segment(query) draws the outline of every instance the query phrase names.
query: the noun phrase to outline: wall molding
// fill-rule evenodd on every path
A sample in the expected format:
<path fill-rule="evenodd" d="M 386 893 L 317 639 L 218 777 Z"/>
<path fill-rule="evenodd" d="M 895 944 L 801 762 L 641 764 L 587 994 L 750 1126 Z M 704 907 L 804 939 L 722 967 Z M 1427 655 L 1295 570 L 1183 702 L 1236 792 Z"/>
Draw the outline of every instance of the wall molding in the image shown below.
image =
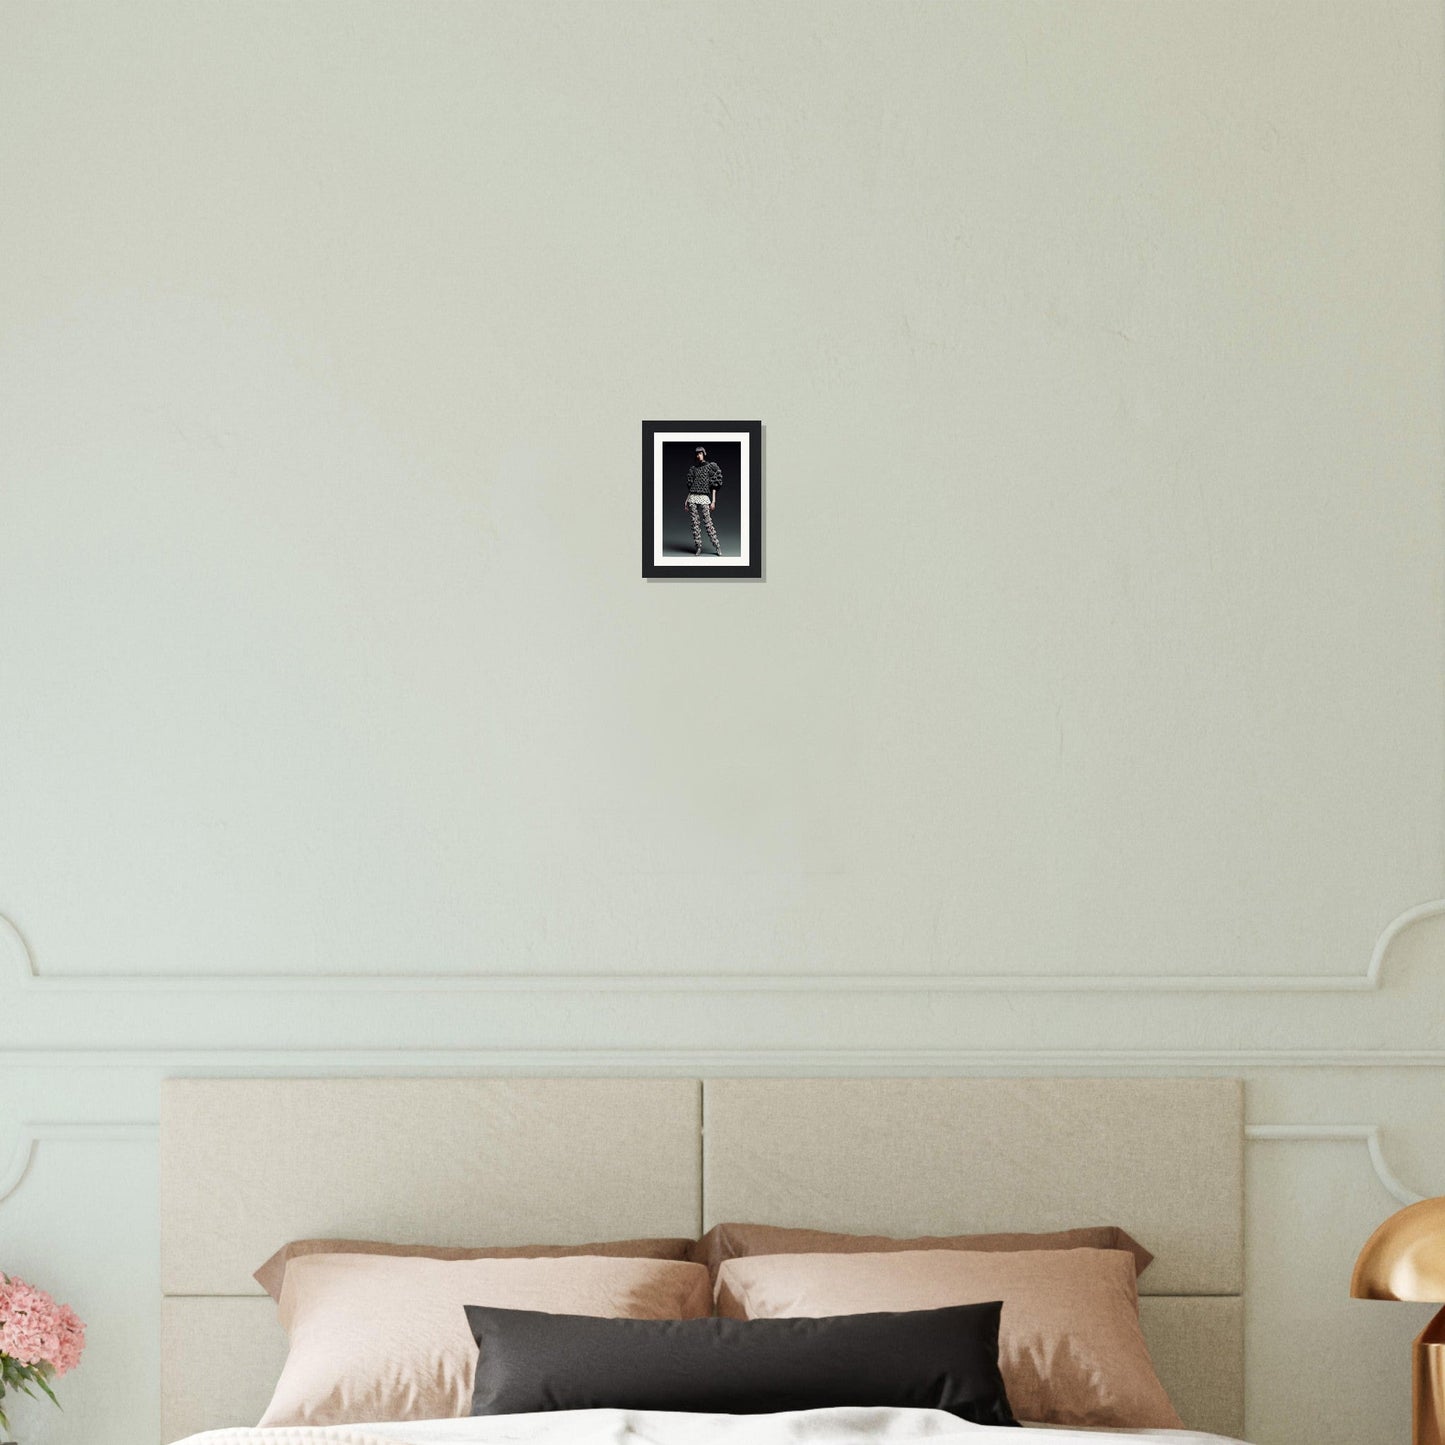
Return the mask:
<path fill-rule="evenodd" d="M 258 1070 L 291 1073 L 307 1069 L 378 1072 L 547 1071 L 562 1074 L 674 1074 L 714 1076 L 854 1073 L 947 1075 L 989 1069 L 1071 1070 L 1087 1073 L 1118 1070 L 1365 1069 L 1445 1068 L 1445 1049 L 1424 1050 L 1342 1049 L 893 1049 L 739 1049 L 457 1048 L 435 1047 L 368 1048 L 343 1046 L 332 1048 L 147 1048 L 33 1049 L 0 1047 L 0 1069 L 19 1068 L 191 1070 L 221 1075 Z"/>
<path fill-rule="evenodd" d="M 25 938 L 11 921 L 0 913 L 0 986 L 8 975 L 12 987 L 39 993 L 398 993 L 748 993 L 819 992 L 842 993 L 978 992 L 999 993 L 1198 993 L 1249 994 L 1290 993 L 1360 993 L 1380 990 L 1386 956 L 1401 934 L 1420 922 L 1445 915 L 1445 897 L 1417 904 L 1393 918 L 1378 936 L 1363 974 L 1297 975 L 1095 975 L 907 973 L 667 974 L 604 973 L 236 974 L 97 973 L 49 975 L 40 972 Z"/>
<path fill-rule="evenodd" d="M 1402 1205 L 1418 1204 L 1424 1196 L 1406 1187 L 1384 1158 L 1380 1126 L 1373 1124 L 1266 1124 L 1246 1125 L 1246 1139 L 1250 1141 L 1325 1142 L 1361 1141 L 1366 1144 L 1371 1164 L 1381 1185 Z"/>
<path fill-rule="evenodd" d="M 41 1142 L 78 1143 L 154 1143 L 158 1137 L 158 1121 L 146 1121 L 22 1122 L 9 1162 L 0 1172 L 0 1205 L 16 1193 L 31 1172 Z M 1248 1142 L 1364 1142 L 1377 1180 L 1402 1206 L 1418 1202 L 1424 1197 L 1406 1187 L 1384 1157 L 1379 1124 L 1318 1123 L 1314 1124 L 1261 1123 L 1245 1125 L 1245 1137 Z"/>
<path fill-rule="evenodd" d="M 0 1204 L 12 1196 L 28 1176 L 39 1146 L 43 1142 L 84 1143 L 134 1142 L 153 1143 L 159 1134 L 156 1121 L 84 1121 L 80 1122 L 22 1122 L 19 1127 L 19 1137 L 6 1168 L 0 1169 Z"/>

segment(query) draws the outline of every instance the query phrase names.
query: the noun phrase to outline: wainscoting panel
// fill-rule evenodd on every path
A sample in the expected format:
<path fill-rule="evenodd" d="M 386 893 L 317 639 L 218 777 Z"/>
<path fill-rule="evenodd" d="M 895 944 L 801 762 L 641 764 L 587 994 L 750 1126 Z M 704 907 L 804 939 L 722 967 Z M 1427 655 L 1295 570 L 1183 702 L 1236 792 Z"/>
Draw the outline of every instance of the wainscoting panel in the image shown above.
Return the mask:
<path fill-rule="evenodd" d="M 1167 1011 L 1183 992 L 1027 988 L 870 990 L 868 1016 L 850 1021 L 850 999 L 807 989 L 805 1006 L 860 1043 L 812 1047 L 721 1046 L 710 1041 L 731 1030 L 787 1032 L 787 1020 L 747 1025 L 757 1002 L 745 986 L 710 993 L 707 1021 L 696 1015 L 694 990 L 627 990 L 630 1042 L 584 1047 L 569 1030 L 569 994 L 515 987 L 488 997 L 489 1013 L 466 1017 L 473 1044 L 427 1042 L 427 1032 L 445 1035 L 446 988 L 423 989 L 419 1002 L 374 981 L 232 986 L 214 979 L 174 987 L 180 1015 L 155 1010 L 173 984 L 86 987 L 75 978 L 52 997 L 12 974 L 0 988 L 14 1018 L 30 1011 L 20 1044 L 0 1050 L 0 1240 L 8 1269 L 40 1281 L 74 1303 L 92 1327 L 85 1367 L 64 1383 L 64 1415 L 24 1409 L 27 1445 L 146 1445 L 154 1439 L 158 1336 L 155 1236 L 156 1103 L 159 1080 L 176 1075 L 550 1074 L 690 1077 L 902 1074 L 1223 1075 L 1246 1079 L 1248 1436 L 1262 1445 L 1393 1445 L 1407 1426 L 1406 1347 L 1422 1311 L 1347 1300 L 1348 1269 L 1363 1238 L 1394 1207 L 1445 1189 L 1437 1147 L 1445 1056 L 1433 1002 L 1445 967 L 1445 921 L 1433 905 L 1390 927 L 1371 989 L 1302 991 L 1198 990 L 1188 1048 L 1141 1042 L 1127 1026 L 1129 1011 L 1146 1009 L 1167 1037 Z M 313 1006 L 320 991 L 332 1004 L 306 1027 L 311 1043 L 284 1042 L 286 1028 L 216 1003 L 253 1000 L 275 1010 Z M 1396 1048 L 1370 1047 L 1380 1012 Z M 185 1032 L 212 1041 L 205 1047 L 171 1042 Z M 126 1006 L 138 1009 L 124 1032 L 114 1026 Z M 1309 1349 L 1299 1348 L 1299 1321 L 1308 1320 Z M 389 1042 L 344 1044 L 347 1033 Z M 788 998 L 764 990 L 770 1012 Z M 1311 1027 L 1320 1027 L 1326 1044 L 1310 1046 Z M 947 1045 L 950 1028 L 970 1036 Z"/>

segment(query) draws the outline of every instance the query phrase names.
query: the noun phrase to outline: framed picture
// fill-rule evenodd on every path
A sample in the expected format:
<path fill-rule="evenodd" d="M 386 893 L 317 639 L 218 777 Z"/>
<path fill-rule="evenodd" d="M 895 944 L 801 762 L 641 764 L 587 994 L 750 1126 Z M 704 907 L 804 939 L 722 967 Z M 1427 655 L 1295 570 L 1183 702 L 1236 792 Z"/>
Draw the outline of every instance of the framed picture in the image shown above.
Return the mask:
<path fill-rule="evenodd" d="M 762 425 L 760 421 L 643 421 L 642 436 L 642 574 L 648 578 L 760 578 L 762 562 Z"/>

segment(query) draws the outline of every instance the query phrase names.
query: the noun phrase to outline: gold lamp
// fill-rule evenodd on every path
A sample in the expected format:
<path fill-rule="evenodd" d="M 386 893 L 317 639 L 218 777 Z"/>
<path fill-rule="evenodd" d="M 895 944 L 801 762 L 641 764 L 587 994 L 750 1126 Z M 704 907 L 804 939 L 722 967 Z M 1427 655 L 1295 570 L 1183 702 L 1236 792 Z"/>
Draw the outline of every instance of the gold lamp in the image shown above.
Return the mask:
<path fill-rule="evenodd" d="M 1445 1198 L 1430 1198 L 1405 1207 L 1381 1224 L 1367 1241 L 1356 1262 L 1351 1281 L 1352 1298 L 1445 1303 Z M 1413 1397 L 1414 1445 L 1445 1445 L 1445 1308 L 1438 1312 L 1413 1343 Z"/>

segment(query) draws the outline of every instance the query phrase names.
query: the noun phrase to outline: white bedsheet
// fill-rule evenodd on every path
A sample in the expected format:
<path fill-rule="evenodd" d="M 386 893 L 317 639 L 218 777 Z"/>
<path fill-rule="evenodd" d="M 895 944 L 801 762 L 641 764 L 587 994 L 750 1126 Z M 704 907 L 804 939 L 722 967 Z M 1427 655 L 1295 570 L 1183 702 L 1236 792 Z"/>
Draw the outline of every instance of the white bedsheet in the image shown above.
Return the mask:
<path fill-rule="evenodd" d="M 1009 1430 L 970 1424 L 938 1410 L 847 1407 L 766 1415 L 719 1415 L 611 1410 L 583 1410 L 422 1422 L 345 1426 L 224 1429 L 191 1436 L 180 1445 L 907 1445 L 927 1441 L 934 1445 L 975 1445 L 984 1434 L 999 1437 L 1001 1445 L 1098 1445 L 1103 1441 L 1129 1441 L 1133 1445 L 1241 1445 L 1221 1437 L 1190 1431 L 1111 1431 L 1029 1427 Z"/>

